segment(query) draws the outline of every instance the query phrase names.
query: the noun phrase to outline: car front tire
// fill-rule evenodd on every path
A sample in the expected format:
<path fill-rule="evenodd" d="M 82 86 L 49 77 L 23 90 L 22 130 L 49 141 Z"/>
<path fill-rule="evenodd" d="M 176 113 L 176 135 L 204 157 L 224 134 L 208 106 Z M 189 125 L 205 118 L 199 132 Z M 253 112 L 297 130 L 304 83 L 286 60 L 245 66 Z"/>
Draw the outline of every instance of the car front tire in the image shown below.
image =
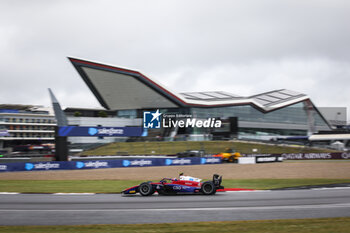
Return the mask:
<path fill-rule="evenodd" d="M 139 190 L 140 194 L 143 196 L 148 196 L 152 195 L 155 191 L 153 187 L 150 183 L 146 182 L 145 182 L 141 184 L 140 183 Z"/>

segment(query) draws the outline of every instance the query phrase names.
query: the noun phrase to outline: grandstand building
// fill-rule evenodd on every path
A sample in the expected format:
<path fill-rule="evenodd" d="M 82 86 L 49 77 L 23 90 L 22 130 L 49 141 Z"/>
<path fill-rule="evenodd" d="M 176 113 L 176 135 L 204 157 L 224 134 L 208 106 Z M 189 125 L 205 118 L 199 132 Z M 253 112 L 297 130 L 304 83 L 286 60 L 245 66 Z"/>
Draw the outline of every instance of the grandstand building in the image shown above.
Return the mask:
<path fill-rule="evenodd" d="M 307 95 L 295 91 L 284 89 L 276 90 L 247 97 L 220 91 L 203 92 L 175 93 L 137 71 L 74 58 L 68 58 L 99 102 L 109 113 L 113 113 L 116 117 L 133 118 L 142 118 L 144 111 L 160 109 L 161 113 L 175 113 L 192 115 L 193 118 L 202 119 L 210 118 L 221 119 L 228 124 L 233 124 L 237 120 L 237 128 L 224 125 L 221 131 L 228 131 L 239 138 L 270 138 L 276 136 L 305 136 L 319 131 L 330 130 L 330 125 Z M 170 130 L 157 132 L 163 136 L 199 135 L 219 134 L 220 130 L 210 131 L 193 127 L 184 130 L 176 128 Z"/>
<path fill-rule="evenodd" d="M 7 148 L 14 147 L 17 145 L 25 145 L 30 144 L 35 145 L 49 143 L 54 143 L 54 139 L 55 129 L 56 123 L 54 115 L 46 108 L 40 106 L 26 105 L 0 104 L 0 148 Z"/>

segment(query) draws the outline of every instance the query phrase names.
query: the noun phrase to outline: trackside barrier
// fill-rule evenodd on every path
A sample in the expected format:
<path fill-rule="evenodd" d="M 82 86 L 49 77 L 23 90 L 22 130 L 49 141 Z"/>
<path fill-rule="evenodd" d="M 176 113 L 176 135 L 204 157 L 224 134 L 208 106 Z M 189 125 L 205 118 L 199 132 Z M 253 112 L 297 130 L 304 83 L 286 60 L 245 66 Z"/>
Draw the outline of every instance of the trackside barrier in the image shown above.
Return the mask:
<path fill-rule="evenodd" d="M 304 160 L 323 159 L 350 159 L 350 152 L 335 152 L 333 153 L 293 153 L 273 154 L 246 154 L 243 156 L 248 157 L 262 157 L 260 158 L 269 157 L 277 157 L 279 161 L 283 160 L 279 157 L 283 157 L 284 160 Z M 260 159 L 263 160 L 265 159 Z M 268 160 L 267 158 L 266 161 Z"/>
<path fill-rule="evenodd" d="M 283 156 L 280 154 L 249 154 L 244 156 L 247 158 L 255 158 L 255 163 L 265 163 L 278 162 L 282 162 L 283 160 Z"/>
<path fill-rule="evenodd" d="M 0 172 L 23 171 L 33 171 L 56 170 L 69 170 L 76 169 L 74 170 L 85 169 L 112 168 L 135 167 L 160 166 L 194 165 L 215 164 L 221 164 L 221 159 L 213 157 L 192 157 L 190 158 L 162 158 L 140 159 L 131 159 L 109 160 L 80 161 L 71 161 L 43 162 L 23 163 L 14 163 L 0 164 Z"/>
<path fill-rule="evenodd" d="M 336 152 L 334 153 L 297 153 L 283 154 L 281 155 L 285 158 L 283 159 L 294 160 L 303 160 L 322 159 L 350 159 L 350 152 Z"/>
<path fill-rule="evenodd" d="M 238 164 L 255 164 L 256 162 L 256 158 L 254 157 L 239 157 L 238 160 Z"/>

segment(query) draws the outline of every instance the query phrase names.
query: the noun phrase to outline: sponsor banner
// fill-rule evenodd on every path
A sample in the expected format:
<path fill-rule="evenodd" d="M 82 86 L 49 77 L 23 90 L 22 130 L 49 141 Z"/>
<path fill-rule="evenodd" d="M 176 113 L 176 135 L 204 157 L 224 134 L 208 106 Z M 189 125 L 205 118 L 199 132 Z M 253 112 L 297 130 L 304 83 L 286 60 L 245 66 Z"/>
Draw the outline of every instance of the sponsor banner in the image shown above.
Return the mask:
<path fill-rule="evenodd" d="M 322 159 L 350 159 L 350 152 L 340 152 L 336 153 L 293 153 L 273 154 L 246 154 L 243 156 L 248 157 L 257 157 L 276 156 L 281 156 L 286 160 L 303 160 Z"/>
<path fill-rule="evenodd" d="M 255 162 L 257 163 L 261 163 L 278 162 L 282 162 L 284 158 L 283 157 L 281 154 L 246 154 L 243 156 L 248 157 L 255 157 Z"/>
<path fill-rule="evenodd" d="M 8 165 L 2 164 L 0 166 L 0 171 L 6 171 L 8 169 L 7 166 Z"/>
<path fill-rule="evenodd" d="M 31 163 L 27 162 L 29 163 L 25 163 L 24 168 L 25 166 L 25 170 L 29 171 L 33 170 L 57 170 L 61 168 L 61 166 L 65 166 L 67 164 L 55 162 L 45 162 L 35 163 Z"/>
<path fill-rule="evenodd" d="M 0 172 L 15 171 L 37 171 L 50 170 L 87 169 L 115 168 L 132 167 L 160 166 L 192 165 L 211 164 L 217 164 L 221 163 L 220 158 L 210 157 L 203 158 L 199 157 L 193 157 L 189 158 L 177 158 L 169 159 L 165 158 L 135 159 L 127 159 L 105 160 L 79 161 L 62 161 L 52 162 L 14 163 L 0 164 Z"/>
<path fill-rule="evenodd" d="M 74 169 L 72 162 L 15 162 L 17 163 L 12 163 L 0 164 L 0 172 L 15 171 L 37 171 L 52 170 L 73 169 Z"/>
<path fill-rule="evenodd" d="M 10 135 L 7 130 L 0 130 L 0 137 L 10 136 Z"/>
<path fill-rule="evenodd" d="M 276 154 L 243 154 L 244 157 L 250 157 L 265 156 L 269 156 L 274 155 Z M 278 155 L 277 153 L 276 155 Z"/>
<path fill-rule="evenodd" d="M 143 131 L 142 127 L 90 127 L 86 126 L 82 127 L 74 126 L 62 126 L 64 127 L 59 127 L 58 132 L 58 136 L 66 137 L 67 136 L 71 137 L 75 136 L 79 136 L 108 137 L 122 137 L 141 136 Z"/>
<path fill-rule="evenodd" d="M 191 165 L 196 163 L 194 163 L 195 161 L 193 160 L 197 159 L 201 159 L 199 158 L 176 158 L 174 159 L 165 159 L 165 164 L 166 166 L 173 165 Z M 197 163 L 198 165 L 198 161 L 196 161 Z"/>
<path fill-rule="evenodd" d="M 200 158 L 200 163 L 203 164 L 218 164 L 222 163 L 221 158 L 217 157 L 209 157 L 205 158 Z"/>
<path fill-rule="evenodd" d="M 282 154 L 283 158 L 289 160 L 303 160 L 322 159 L 350 159 L 350 152 L 339 152 L 337 153 L 288 153 Z"/>
<path fill-rule="evenodd" d="M 122 162 L 122 166 L 125 167 L 136 167 L 153 166 L 160 166 L 161 164 L 161 162 L 157 159 L 135 159 L 133 160 L 123 160 Z"/>
<path fill-rule="evenodd" d="M 169 159 L 165 159 L 165 164 L 163 164 L 167 166 L 172 165 L 189 165 L 208 164 L 218 164 L 222 163 L 221 158 L 213 157 L 189 157 L 185 158 L 179 158 Z"/>
<path fill-rule="evenodd" d="M 111 161 L 105 160 L 101 160 L 103 161 L 75 161 L 75 168 L 78 169 L 90 169 L 107 168 L 118 167 L 119 164 L 120 166 L 120 161 L 116 160 L 109 160 Z"/>
<path fill-rule="evenodd" d="M 257 156 L 255 157 L 256 163 L 266 163 L 277 162 L 281 162 L 283 161 L 283 157 L 279 155 L 272 155 L 268 156 Z"/>

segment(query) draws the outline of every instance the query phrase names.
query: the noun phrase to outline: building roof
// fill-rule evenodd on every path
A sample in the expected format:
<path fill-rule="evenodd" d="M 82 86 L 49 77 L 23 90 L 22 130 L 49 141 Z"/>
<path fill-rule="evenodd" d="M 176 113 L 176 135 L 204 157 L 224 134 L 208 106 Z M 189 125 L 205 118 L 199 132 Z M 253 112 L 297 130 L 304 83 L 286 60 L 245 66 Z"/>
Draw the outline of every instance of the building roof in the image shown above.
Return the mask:
<path fill-rule="evenodd" d="M 33 105 L 29 105 L 13 104 L 0 104 L 0 109 L 4 109 L 19 110 L 30 110 L 35 106 Z"/>
<path fill-rule="evenodd" d="M 285 89 L 277 90 L 246 97 L 239 96 L 235 94 L 220 91 L 202 92 L 175 93 L 137 71 L 103 64 L 74 58 L 68 58 L 90 89 L 94 94 L 102 106 L 109 110 L 132 109 L 164 108 L 185 107 L 212 107 L 242 105 L 252 105 L 261 111 L 268 112 L 300 102 L 309 99 L 308 95 Z"/>

